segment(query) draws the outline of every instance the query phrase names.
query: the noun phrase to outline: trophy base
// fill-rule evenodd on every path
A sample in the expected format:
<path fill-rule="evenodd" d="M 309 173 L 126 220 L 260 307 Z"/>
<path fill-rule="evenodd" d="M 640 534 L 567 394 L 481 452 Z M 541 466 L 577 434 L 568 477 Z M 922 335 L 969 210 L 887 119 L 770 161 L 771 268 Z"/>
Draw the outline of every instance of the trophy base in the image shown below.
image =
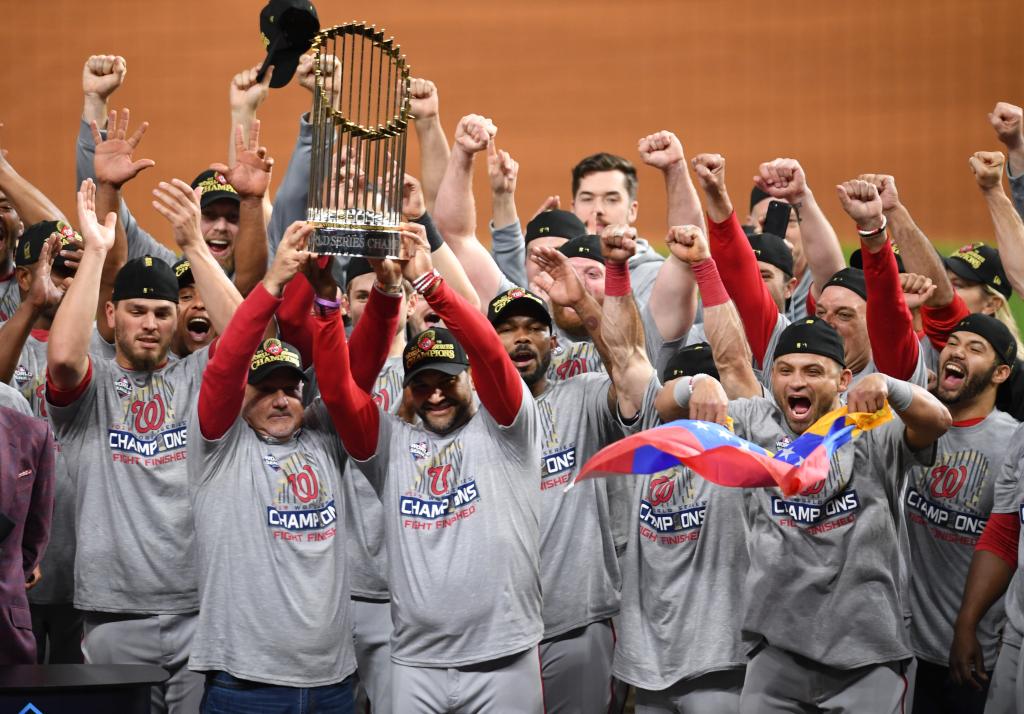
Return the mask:
<path fill-rule="evenodd" d="M 318 254 L 327 255 L 343 255 L 382 259 L 387 258 L 396 259 L 401 257 L 401 236 L 397 230 L 330 227 L 320 226 L 315 229 L 311 241 L 310 250 Z"/>

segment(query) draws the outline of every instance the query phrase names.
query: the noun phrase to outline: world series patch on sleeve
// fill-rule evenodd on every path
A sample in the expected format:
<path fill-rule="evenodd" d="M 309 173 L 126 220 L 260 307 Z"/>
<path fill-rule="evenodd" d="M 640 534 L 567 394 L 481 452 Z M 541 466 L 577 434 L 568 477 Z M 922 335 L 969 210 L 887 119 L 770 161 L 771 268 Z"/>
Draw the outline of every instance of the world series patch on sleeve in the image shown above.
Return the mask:
<path fill-rule="evenodd" d="M 891 409 L 887 406 L 875 413 L 849 413 L 845 406 L 825 414 L 788 446 L 774 453 L 735 435 L 730 429 L 711 422 L 692 420 L 677 420 L 625 438 L 601 450 L 587 462 L 566 489 L 583 479 L 626 474 L 650 475 L 681 464 L 708 480 L 722 486 L 740 488 L 777 487 L 787 496 L 796 494 L 824 480 L 828 474 L 830 458 L 835 451 L 864 432 L 880 426 L 894 418 Z"/>

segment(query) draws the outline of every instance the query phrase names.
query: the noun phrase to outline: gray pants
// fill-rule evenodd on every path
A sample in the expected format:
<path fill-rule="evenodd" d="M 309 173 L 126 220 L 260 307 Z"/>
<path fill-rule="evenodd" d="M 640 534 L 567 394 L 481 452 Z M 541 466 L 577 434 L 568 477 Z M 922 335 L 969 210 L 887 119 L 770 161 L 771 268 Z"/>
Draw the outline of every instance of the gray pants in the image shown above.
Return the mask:
<path fill-rule="evenodd" d="M 908 683 L 906 678 L 904 662 L 895 662 L 849 670 L 841 670 L 825 666 L 769 645 L 758 651 L 748 665 L 740 705 L 741 714 L 763 714 L 777 712 L 791 714 L 816 714 L 820 712 L 831 714 L 903 714 Z"/>
<path fill-rule="evenodd" d="M 467 667 L 451 668 L 414 667 L 397 663 L 392 663 L 392 701 L 393 711 L 400 714 L 474 714 L 543 714 L 543 705 L 538 650 L 534 648 L 520 654 Z"/>
<path fill-rule="evenodd" d="M 198 711 L 203 694 L 204 675 L 186 669 L 189 653 L 198 618 L 196 613 L 169 615 L 140 615 L 86 612 L 84 618 L 82 649 L 86 664 L 151 664 L 164 668 L 171 676 L 163 685 L 151 687 L 152 699 L 151 711 L 155 714 L 193 714 Z"/>
<path fill-rule="evenodd" d="M 744 681 L 744 669 L 734 669 L 710 673 L 693 679 L 680 681 L 663 690 L 636 689 L 636 714 L 737 714 L 740 710 L 740 699 Z"/>
<path fill-rule="evenodd" d="M 1020 646 L 1002 642 L 991 681 L 985 707 L 986 714 L 1017 714 L 1024 705 L 1024 672 L 1021 667 Z"/>
<path fill-rule="evenodd" d="M 541 643 L 539 647 L 545 709 L 547 714 L 589 714 L 593 712 L 607 712 L 611 698 L 611 671 L 614 647 L 614 638 L 610 619 L 593 623 L 585 627 Z"/>
<path fill-rule="evenodd" d="M 391 662 L 390 639 L 392 633 L 391 606 L 390 601 L 375 601 L 353 598 L 351 602 L 351 615 L 355 652 L 358 670 L 357 712 L 371 711 L 375 714 L 391 714 Z"/>

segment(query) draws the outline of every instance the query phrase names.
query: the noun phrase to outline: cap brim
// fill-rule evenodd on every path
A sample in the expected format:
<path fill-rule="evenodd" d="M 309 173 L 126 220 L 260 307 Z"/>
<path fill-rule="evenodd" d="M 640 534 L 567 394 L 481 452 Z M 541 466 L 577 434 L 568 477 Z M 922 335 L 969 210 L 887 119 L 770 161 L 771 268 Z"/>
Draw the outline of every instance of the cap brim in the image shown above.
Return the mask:
<path fill-rule="evenodd" d="M 410 371 L 405 374 L 403 381 L 403 387 L 406 387 L 414 377 L 423 372 L 431 370 L 441 372 L 453 376 L 460 374 L 468 369 L 468 365 L 451 362 L 433 362 L 415 367 Z"/>
<path fill-rule="evenodd" d="M 492 325 L 496 325 L 509 317 L 526 315 L 537 318 L 550 327 L 553 323 L 550 313 L 543 307 L 528 297 L 519 297 L 509 302 L 500 313 L 489 317 Z"/>
<path fill-rule="evenodd" d="M 308 381 L 308 378 L 304 371 L 292 364 L 280 362 L 266 364 L 254 371 L 250 369 L 248 376 L 247 383 L 251 385 L 256 385 L 264 381 L 273 373 L 278 370 L 286 369 L 294 373 L 303 382 Z"/>
<path fill-rule="evenodd" d="M 944 266 L 961 278 L 976 283 L 984 283 L 984 280 L 963 260 L 947 256 L 943 258 Z"/>
<path fill-rule="evenodd" d="M 208 192 L 203 192 L 200 198 L 200 202 L 201 208 L 205 208 L 219 200 L 226 199 L 234 201 L 236 203 L 240 203 L 240 198 L 237 193 L 228 191 L 212 191 Z"/>
<path fill-rule="evenodd" d="M 296 72 L 300 57 L 307 51 L 299 47 L 289 46 L 271 50 L 264 63 L 264 67 L 273 66 L 274 68 L 269 87 L 274 88 L 282 88 L 288 84 Z"/>

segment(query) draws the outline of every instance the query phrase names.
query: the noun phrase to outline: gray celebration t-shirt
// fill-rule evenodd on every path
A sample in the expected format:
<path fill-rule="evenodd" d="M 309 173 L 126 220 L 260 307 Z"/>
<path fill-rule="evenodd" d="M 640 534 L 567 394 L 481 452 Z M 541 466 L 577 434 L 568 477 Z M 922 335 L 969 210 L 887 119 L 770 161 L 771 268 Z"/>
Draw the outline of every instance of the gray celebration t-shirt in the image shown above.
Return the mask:
<path fill-rule="evenodd" d="M 12 272 L 8 279 L 0 281 L 0 322 L 8 320 L 12 317 L 21 303 L 20 291 L 17 280 Z"/>
<path fill-rule="evenodd" d="M 1018 543 L 1018 565 L 1004 597 L 1004 603 L 1007 622 L 1003 634 L 1003 640 L 1019 647 L 1024 639 L 1024 583 L 1020 575 L 1024 572 L 1024 480 L 1020 477 L 1024 468 L 1024 425 L 1019 425 L 1006 449 L 1006 456 L 999 471 L 994 491 L 994 501 L 992 513 L 1005 514 L 1014 514 L 1019 520 L 1021 527 Z"/>
<path fill-rule="evenodd" d="M 187 418 L 196 402 L 201 376 L 209 357 L 206 347 L 184 359 L 173 361 L 149 373 L 124 369 L 113 360 L 91 359 L 92 379 L 75 402 L 62 408 L 47 402 L 49 417 L 77 492 L 77 551 L 75 561 L 75 607 L 86 610 L 156 614 L 187 613 L 198 609 L 192 517 L 187 484 Z"/>
<path fill-rule="evenodd" d="M 209 441 L 202 434 L 195 410 L 190 418 L 188 472 L 195 523 L 200 594 L 199 618 L 191 646 L 189 668 L 200 671 L 221 670 L 241 679 L 291 687 L 316 687 L 340 682 L 356 669 L 351 630 L 345 544 L 338 538 L 344 531 L 340 477 L 346 458 L 326 409 L 319 400 L 304 412 L 304 426 L 288 441 L 260 437 L 240 416 L 220 439 Z"/>
<path fill-rule="evenodd" d="M 744 633 L 750 640 L 767 642 L 830 667 L 848 669 L 909 658 L 911 654 L 903 621 L 904 607 L 901 598 L 899 538 L 900 495 L 907 470 L 914 461 L 926 465 L 934 462 L 934 446 L 913 454 L 906 445 L 904 424 L 896 417 L 890 422 L 871 430 L 834 452 L 827 479 L 798 495 L 786 498 L 778 488 L 753 489 L 749 496 L 750 564 L 745 587 L 747 607 L 743 622 Z M 798 436 L 789 429 L 781 411 L 771 400 L 743 399 L 730 402 L 729 411 L 738 435 L 774 452 Z"/>
<path fill-rule="evenodd" d="M 572 481 L 583 464 L 600 449 L 623 435 L 617 416 L 607 403 L 611 382 L 604 374 L 584 374 L 570 380 L 550 383 L 548 389 L 536 399 L 540 420 L 541 470 L 540 487 L 542 504 L 540 554 L 543 601 L 544 637 L 550 638 L 614 615 L 619 609 L 620 574 L 612 526 L 612 514 L 607 479 L 589 479 L 578 483 L 566 493 L 565 486 Z"/>
<path fill-rule="evenodd" d="M 524 651 L 537 645 L 542 634 L 539 558 L 541 494 L 537 486 L 537 471 L 541 458 L 537 405 L 524 385 L 521 409 L 510 426 L 500 426 L 482 406 L 465 425 L 444 436 L 410 425 L 389 414 L 381 413 L 377 453 L 358 465 L 381 496 L 384 507 L 392 608 L 392 660 L 413 666 L 456 667 L 484 662 Z"/>
<path fill-rule="evenodd" d="M 744 580 L 749 566 L 744 490 L 719 487 L 681 466 L 647 476 L 630 476 L 632 489 L 631 523 L 627 545 L 622 558 L 622 603 L 617 625 L 613 672 L 616 677 L 642 689 L 662 690 L 680 680 L 746 665 L 747 657 L 740 629 Z M 653 404 L 659 386 L 656 381 L 645 396 L 643 428 L 653 428 L 661 423 Z"/>
<path fill-rule="evenodd" d="M 939 439 L 935 464 L 930 467 L 912 466 L 902 505 L 908 522 L 911 551 L 910 599 L 912 616 L 911 641 L 916 657 L 947 667 L 954 628 L 975 546 L 992 511 L 995 482 L 1018 422 L 1007 414 L 994 409 L 982 422 L 969 426 L 954 426 Z M 999 634 L 1005 618 L 1002 600 L 992 606 L 979 624 L 977 635 L 982 648 L 987 670 L 993 669 L 998 651 Z"/>

